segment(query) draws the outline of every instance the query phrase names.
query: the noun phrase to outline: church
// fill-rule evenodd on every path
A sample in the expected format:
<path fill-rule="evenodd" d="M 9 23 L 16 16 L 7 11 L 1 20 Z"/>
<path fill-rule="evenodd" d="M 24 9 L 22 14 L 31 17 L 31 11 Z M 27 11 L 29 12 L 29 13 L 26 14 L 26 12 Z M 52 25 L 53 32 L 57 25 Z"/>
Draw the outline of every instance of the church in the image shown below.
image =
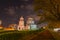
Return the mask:
<path fill-rule="evenodd" d="M 26 24 L 24 24 L 24 18 L 25 17 L 21 16 L 19 22 L 17 29 L 18 30 L 37 30 L 38 29 L 36 24 L 35 23 L 33 18 L 32 17 L 28 17 L 26 21 Z M 25 25 L 26 25 L 26 26 L 25 27 Z"/>
<path fill-rule="evenodd" d="M 16 30 L 20 31 L 25 30 L 37 30 L 38 28 L 36 24 L 35 23 L 34 19 L 32 17 L 28 17 L 26 21 L 26 22 L 25 24 L 25 20 L 23 16 L 21 16 L 19 20 L 18 25 L 16 24 L 10 24 L 8 27 L 3 29 L 2 25 L 1 27 L 2 21 L 0 19 L 0 29 L 7 30 Z"/>

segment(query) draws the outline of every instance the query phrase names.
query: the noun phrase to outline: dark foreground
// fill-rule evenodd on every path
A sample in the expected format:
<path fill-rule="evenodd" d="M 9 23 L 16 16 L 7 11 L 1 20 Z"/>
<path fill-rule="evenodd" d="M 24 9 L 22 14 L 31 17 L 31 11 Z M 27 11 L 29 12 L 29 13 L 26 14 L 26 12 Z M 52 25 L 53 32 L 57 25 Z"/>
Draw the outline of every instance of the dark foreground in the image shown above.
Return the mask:
<path fill-rule="evenodd" d="M 42 30 L 44 31 L 40 30 L 35 30 L 37 31 L 8 31 L 0 32 L 0 40 L 56 40 L 49 30 Z"/>

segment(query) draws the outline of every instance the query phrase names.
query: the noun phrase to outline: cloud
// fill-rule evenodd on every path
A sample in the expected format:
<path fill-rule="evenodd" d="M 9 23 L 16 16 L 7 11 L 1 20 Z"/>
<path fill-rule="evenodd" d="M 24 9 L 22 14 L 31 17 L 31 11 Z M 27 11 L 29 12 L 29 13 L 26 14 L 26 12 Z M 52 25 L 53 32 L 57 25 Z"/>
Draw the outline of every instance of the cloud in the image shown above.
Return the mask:
<path fill-rule="evenodd" d="M 9 9 L 8 7 L 7 14 L 10 15 L 14 15 L 15 13 L 15 9 L 11 7 Z"/>
<path fill-rule="evenodd" d="M 26 0 L 24 1 L 28 1 L 30 0 Z"/>
<path fill-rule="evenodd" d="M 24 5 L 21 5 L 20 8 L 24 8 Z"/>
<path fill-rule="evenodd" d="M 28 0 L 19 0 L 22 1 L 30 1 Z"/>
<path fill-rule="evenodd" d="M 29 10 L 33 10 L 33 6 L 31 5 L 27 5 L 25 8 Z"/>

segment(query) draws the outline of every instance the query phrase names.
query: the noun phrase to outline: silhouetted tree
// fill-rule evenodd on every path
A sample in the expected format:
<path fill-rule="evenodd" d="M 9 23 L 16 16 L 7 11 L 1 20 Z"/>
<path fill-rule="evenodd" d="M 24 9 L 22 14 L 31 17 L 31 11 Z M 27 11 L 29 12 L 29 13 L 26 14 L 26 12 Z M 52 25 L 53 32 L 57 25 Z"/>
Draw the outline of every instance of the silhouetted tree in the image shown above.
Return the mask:
<path fill-rule="evenodd" d="M 58 21 L 59 22 L 60 21 L 60 0 L 34 0 L 34 7 L 36 12 L 37 11 L 39 16 L 40 14 L 38 11 L 41 9 L 41 10 L 43 10 L 43 13 L 42 16 L 44 16 L 45 20 L 48 21 L 50 25 L 52 24 L 53 26 Z M 53 25 L 52 22 L 54 22 Z M 50 24 L 51 23 L 51 24 Z"/>

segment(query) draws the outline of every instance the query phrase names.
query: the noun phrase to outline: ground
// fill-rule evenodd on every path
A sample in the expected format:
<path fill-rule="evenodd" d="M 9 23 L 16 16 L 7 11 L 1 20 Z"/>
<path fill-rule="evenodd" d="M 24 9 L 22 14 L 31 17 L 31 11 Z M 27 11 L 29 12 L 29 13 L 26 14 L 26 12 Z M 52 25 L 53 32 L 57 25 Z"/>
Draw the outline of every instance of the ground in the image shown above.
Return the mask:
<path fill-rule="evenodd" d="M 42 32 L 40 32 L 34 35 L 30 35 L 30 38 L 29 36 L 24 39 L 24 40 L 55 40 L 55 39 L 51 33 L 47 30 L 46 30 Z M 27 39 L 27 38 L 28 38 L 29 39 Z"/>
<path fill-rule="evenodd" d="M 4 32 L 0 31 L 0 40 L 60 40 L 60 33 L 49 31 L 51 30 L 37 30 L 33 31 L 2 31 Z M 58 34 L 59 34 L 59 35 L 58 36 Z"/>

